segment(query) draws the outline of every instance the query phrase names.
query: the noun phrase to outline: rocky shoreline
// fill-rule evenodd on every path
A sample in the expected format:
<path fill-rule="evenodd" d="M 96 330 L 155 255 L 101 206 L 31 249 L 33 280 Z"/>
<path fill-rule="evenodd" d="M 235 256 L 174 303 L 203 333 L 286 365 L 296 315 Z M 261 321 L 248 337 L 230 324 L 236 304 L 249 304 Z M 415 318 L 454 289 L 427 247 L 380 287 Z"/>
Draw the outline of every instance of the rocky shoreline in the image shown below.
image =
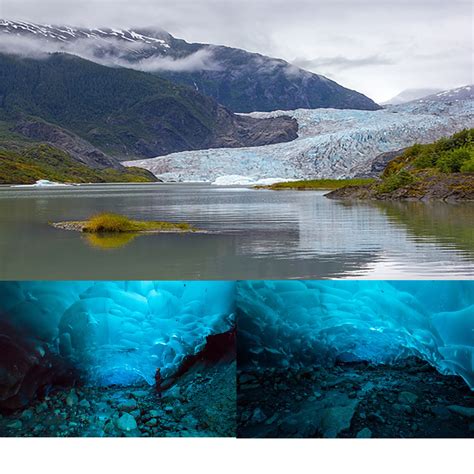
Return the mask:
<path fill-rule="evenodd" d="M 347 200 L 357 200 L 410 201 L 442 201 L 449 202 L 474 201 L 474 173 L 451 173 L 449 174 L 437 174 L 423 175 L 413 183 L 407 186 L 401 187 L 390 192 L 379 192 L 376 185 L 350 186 L 340 188 L 325 194 L 325 197 L 332 199 Z"/>
<path fill-rule="evenodd" d="M 399 438 L 474 437 L 474 395 L 460 377 L 440 375 L 434 368 L 414 357 L 390 366 L 362 364 L 340 364 L 328 369 L 322 368 L 294 371 L 290 369 L 268 369 L 239 371 L 238 382 L 238 437 L 280 437 Z"/>

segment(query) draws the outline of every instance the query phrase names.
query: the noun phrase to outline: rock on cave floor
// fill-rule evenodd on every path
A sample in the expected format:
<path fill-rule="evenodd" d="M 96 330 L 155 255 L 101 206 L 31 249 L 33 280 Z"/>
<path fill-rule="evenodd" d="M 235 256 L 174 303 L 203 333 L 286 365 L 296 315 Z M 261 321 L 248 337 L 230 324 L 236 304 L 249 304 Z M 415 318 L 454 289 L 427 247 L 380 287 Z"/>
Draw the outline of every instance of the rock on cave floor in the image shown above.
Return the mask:
<path fill-rule="evenodd" d="M 239 437 L 316 437 L 365 438 L 369 437 L 390 438 L 453 438 L 474 436 L 474 395 L 460 377 L 441 375 L 432 367 L 416 358 L 410 358 L 393 365 L 372 365 L 364 363 L 339 364 L 329 369 L 321 367 L 297 371 L 288 369 L 238 370 L 238 396 L 237 431 Z"/>
<path fill-rule="evenodd" d="M 172 437 L 235 436 L 235 409 L 236 403 L 235 362 L 218 364 L 212 367 L 194 368 L 179 379 L 176 384 L 159 397 L 154 388 L 146 383 L 127 387 L 119 386 L 97 387 L 83 386 L 71 388 L 56 388 L 23 410 L 0 414 L 0 436 L 21 437 L 35 436 L 56 437 L 73 437 L 77 436 L 102 437 L 140 436 L 145 437 Z"/>

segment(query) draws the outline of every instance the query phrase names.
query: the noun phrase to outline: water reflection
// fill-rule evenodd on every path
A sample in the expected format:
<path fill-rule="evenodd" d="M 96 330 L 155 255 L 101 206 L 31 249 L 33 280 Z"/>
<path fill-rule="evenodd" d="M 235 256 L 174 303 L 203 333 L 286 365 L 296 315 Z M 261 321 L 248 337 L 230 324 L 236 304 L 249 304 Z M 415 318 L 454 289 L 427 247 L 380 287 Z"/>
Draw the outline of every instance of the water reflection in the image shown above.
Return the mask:
<path fill-rule="evenodd" d="M 474 220 L 474 206 L 470 204 L 455 205 L 440 203 L 388 203 L 380 202 L 348 203 L 325 199 L 322 192 L 278 192 L 196 185 L 100 185 L 51 190 L 24 190 L 0 189 L 0 279 L 79 279 L 84 278 L 107 279 L 196 279 L 375 278 L 474 278 L 474 236 L 471 224 Z M 209 234 L 164 234 L 144 235 L 137 239 L 132 235 L 85 238 L 80 233 L 55 229 L 47 224 L 52 221 L 83 220 L 96 213 L 105 211 L 121 213 L 136 219 L 188 222 L 198 228 L 214 232 Z"/>
<path fill-rule="evenodd" d="M 124 246 L 128 244 L 135 239 L 138 234 L 136 233 L 89 233 L 82 236 L 84 240 L 91 246 L 105 250 L 109 250 L 119 248 Z"/>

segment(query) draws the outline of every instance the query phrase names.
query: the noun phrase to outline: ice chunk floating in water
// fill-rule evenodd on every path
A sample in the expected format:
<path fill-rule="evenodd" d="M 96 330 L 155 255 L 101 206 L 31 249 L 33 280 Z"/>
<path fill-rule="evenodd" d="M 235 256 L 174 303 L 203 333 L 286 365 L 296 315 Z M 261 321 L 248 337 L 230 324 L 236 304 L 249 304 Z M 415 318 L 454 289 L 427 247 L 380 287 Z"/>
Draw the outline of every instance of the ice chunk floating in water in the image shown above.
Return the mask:
<path fill-rule="evenodd" d="M 314 364 L 332 364 L 338 361 L 367 361 L 373 363 L 390 363 L 409 356 L 416 356 L 428 362 L 442 373 L 460 375 L 474 390 L 474 281 L 392 281 L 246 281 L 238 283 L 237 298 L 239 338 L 239 360 L 243 366 L 309 367 Z"/>
<path fill-rule="evenodd" d="M 209 335 L 222 333 L 231 329 L 234 323 L 235 282 L 144 281 L 58 282 L 53 281 L 29 282 L 0 282 L 0 403 L 12 398 L 28 399 L 46 381 L 74 372 L 83 382 L 91 384 L 128 384 L 144 379 L 152 385 L 156 369 L 160 368 L 164 378 L 174 373 L 187 355 L 193 355 L 203 348 Z"/>

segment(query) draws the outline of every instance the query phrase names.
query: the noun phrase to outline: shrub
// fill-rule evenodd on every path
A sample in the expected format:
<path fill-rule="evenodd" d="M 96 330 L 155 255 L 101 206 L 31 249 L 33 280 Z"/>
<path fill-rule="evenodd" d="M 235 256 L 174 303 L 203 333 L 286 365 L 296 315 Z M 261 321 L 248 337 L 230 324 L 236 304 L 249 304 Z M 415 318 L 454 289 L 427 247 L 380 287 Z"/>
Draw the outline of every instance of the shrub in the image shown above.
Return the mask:
<path fill-rule="evenodd" d="M 438 159 L 436 163 L 436 167 L 441 171 L 446 173 L 457 172 L 461 170 L 463 163 L 470 160 L 471 156 L 468 150 L 464 149 L 456 149 L 451 151 L 443 153 Z"/>
<path fill-rule="evenodd" d="M 407 170 L 402 170 L 397 173 L 389 176 L 382 181 L 382 183 L 377 186 L 378 193 L 388 193 L 393 191 L 401 187 L 406 186 L 413 183 L 415 179 Z"/>
<path fill-rule="evenodd" d="M 415 159 L 413 163 L 415 168 L 420 169 L 434 167 L 436 163 L 436 155 L 432 153 L 428 152 L 421 152 Z"/>
<path fill-rule="evenodd" d="M 461 167 L 460 171 L 464 173 L 474 173 L 474 157 L 472 157 L 467 161 L 465 161 Z"/>

